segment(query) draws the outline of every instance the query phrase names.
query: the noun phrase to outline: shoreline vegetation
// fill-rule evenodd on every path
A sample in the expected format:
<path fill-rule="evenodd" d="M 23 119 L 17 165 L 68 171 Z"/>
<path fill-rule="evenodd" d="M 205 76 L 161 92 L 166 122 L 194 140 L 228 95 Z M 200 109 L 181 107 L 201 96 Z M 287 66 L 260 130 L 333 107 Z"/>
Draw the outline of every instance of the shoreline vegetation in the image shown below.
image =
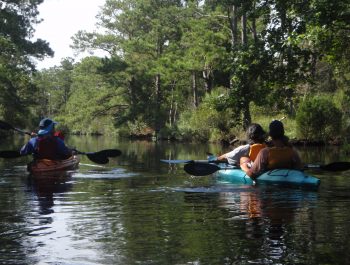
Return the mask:
<path fill-rule="evenodd" d="M 66 134 L 107 135 L 138 139 L 228 143 L 234 139 L 245 140 L 245 129 L 251 123 L 259 123 L 266 129 L 271 120 L 286 117 L 283 121 L 287 135 L 295 145 L 348 145 L 350 138 L 350 51 L 349 3 L 340 0 L 326 1 L 169 1 L 117 0 L 108 1 L 101 7 L 97 23 L 102 33 L 79 31 L 72 37 L 72 49 L 77 53 L 91 51 L 90 55 L 78 60 L 69 57 L 61 60 L 60 64 L 47 69 L 36 70 L 35 60 L 53 56 L 54 52 L 44 39 L 32 40 L 36 23 L 46 23 L 39 18 L 38 7 L 43 1 L 19 1 L 9 0 L 0 7 L 0 16 L 12 23 L 4 23 L 0 31 L 0 78 L 0 119 L 22 128 L 36 128 L 40 120 L 45 117 L 54 119 Z M 95 50 L 103 50 L 109 55 L 103 58 L 92 55 Z"/>

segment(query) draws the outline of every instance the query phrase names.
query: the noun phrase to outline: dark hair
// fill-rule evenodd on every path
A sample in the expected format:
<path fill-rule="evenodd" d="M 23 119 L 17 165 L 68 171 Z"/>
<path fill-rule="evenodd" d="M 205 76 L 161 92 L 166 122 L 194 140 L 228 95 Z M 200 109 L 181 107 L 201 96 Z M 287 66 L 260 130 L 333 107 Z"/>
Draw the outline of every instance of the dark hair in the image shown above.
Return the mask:
<path fill-rule="evenodd" d="M 260 125 L 256 123 L 252 123 L 248 128 L 246 134 L 247 132 L 248 141 L 251 142 L 263 142 L 265 141 L 266 133 Z"/>
<path fill-rule="evenodd" d="M 278 120 L 274 120 L 270 123 L 269 128 L 269 134 L 272 139 L 280 139 L 284 138 L 284 132 L 285 134 L 284 127 L 284 126 L 282 122 Z"/>

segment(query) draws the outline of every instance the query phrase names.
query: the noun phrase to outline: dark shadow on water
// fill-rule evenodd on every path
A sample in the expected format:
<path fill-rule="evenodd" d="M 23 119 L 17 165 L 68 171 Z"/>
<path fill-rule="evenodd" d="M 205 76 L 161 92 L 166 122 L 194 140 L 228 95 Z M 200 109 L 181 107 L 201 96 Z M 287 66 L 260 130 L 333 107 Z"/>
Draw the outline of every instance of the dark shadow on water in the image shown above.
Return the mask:
<path fill-rule="evenodd" d="M 72 176 L 74 172 L 70 171 L 61 171 L 63 172 L 58 172 L 42 174 L 38 175 L 29 175 L 27 183 L 29 190 L 33 192 L 37 197 L 40 209 L 39 213 L 43 215 L 50 214 L 54 212 L 53 208 L 54 204 L 54 198 L 55 194 L 64 193 L 71 190 L 72 186 Z"/>

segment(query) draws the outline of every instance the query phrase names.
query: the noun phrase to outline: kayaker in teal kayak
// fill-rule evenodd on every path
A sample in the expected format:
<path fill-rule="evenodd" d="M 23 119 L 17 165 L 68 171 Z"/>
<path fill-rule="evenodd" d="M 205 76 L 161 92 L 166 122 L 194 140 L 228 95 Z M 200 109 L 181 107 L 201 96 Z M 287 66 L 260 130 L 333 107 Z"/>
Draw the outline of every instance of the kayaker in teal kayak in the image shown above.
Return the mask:
<path fill-rule="evenodd" d="M 253 179 L 257 178 L 260 174 L 268 170 L 277 169 L 295 169 L 300 170 L 303 168 L 300 157 L 296 150 L 292 147 L 289 141 L 288 137 L 285 136 L 284 126 L 282 122 L 278 120 L 275 120 L 270 123 L 269 128 L 269 135 L 272 141 L 272 147 L 266 147 L 261 150 L 257 156 L 252 166 L 249 166 L 250 159 L 246 157 L 243 157 L 240 164 L 243 171 L 249 176 Z"/>
<path fill-rule="evenodd" d="M 252 161 L 254 161 L 256 157 L 260 150 L 266 147 L 265 141 L 266 133 L 260 125 L 256 123 L 252 123 L 247 129 L 246 134 L 248 140 L 248 144 L 240 146 L 229 152 L 222 155 L 218 156 L 217 160 L 222 160 L 222 161 L 226 160 L 230 164 L 239 167 L 240 163 L 240 159 L 243 157 L 248 157 Z"/>
<path fill-rule="evenodd" d="M 34 132 L 33 135 L 34 137 L 29 140 L 28 143 L 23 146 L 20 151 L 20 154 L 23 155 L 33 154 L 35 159 L 44 159 L 59 160 L 66 159 L 72 155 L 73 151 L 69 149 L 61 138 L 55 135 L 55 128 L 56 122 L 48 118 L 45 118 L 40 121 L 39 126 L 39 130 L 36 135 Z"/>

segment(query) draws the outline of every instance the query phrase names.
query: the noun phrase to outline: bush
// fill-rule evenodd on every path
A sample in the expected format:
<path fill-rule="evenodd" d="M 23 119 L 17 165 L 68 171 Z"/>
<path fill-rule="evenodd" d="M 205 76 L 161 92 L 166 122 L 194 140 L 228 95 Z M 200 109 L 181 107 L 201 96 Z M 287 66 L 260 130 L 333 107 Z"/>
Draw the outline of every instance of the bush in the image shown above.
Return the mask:
<path fill-rule="evenodd" d="M 331 100 L 324 98 L 317 97 L 313 98 L 307 99 L 300 104 L 296 116 L 297 129 L 299 136 L 307 140 L 321 140 L 325 141 L 327 140 L 336 138 L 340 133 L 341 129 L 342 113 L 335 105 Z"/>
<path fill-rule="evenodd" d="M 233 128 L 232 116 L 232 111 L 223 107 L 223 104 L 226 90 L 222 88 L 215 88 L 210 94 L 206 94 L 198 108 L 194 110 L 192 109 L 182 112 L 178 122 L 178 129 L 182 139 L 191 139 L 197 141 L 201 141 L 205 142 L 209 141 L 214 142 L 224 139 L 229 135 L 230 135 Z"/>

